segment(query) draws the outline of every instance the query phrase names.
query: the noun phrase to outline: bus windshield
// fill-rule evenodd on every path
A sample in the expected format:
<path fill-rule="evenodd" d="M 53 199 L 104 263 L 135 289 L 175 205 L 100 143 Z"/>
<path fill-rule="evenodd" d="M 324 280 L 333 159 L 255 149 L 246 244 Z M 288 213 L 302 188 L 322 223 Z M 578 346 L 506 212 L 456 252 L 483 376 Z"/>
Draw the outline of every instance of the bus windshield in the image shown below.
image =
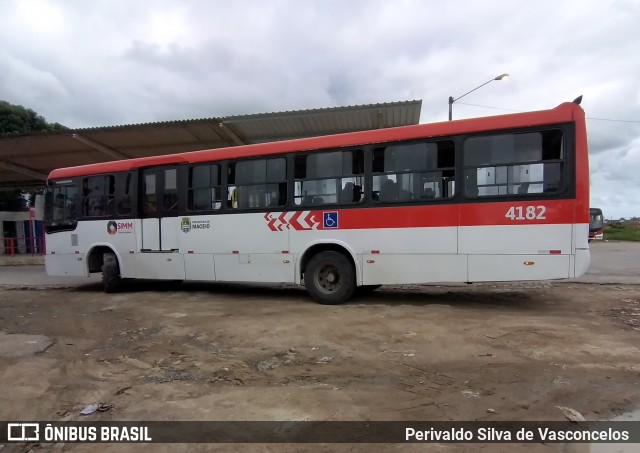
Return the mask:
<path fill-rule="evenodd" d="M 590 230 L 599 230 L 603 228 L 603 217 L 602 210 L 598 208 L 591 208 L 590 211 Z"/>
<path fill-rule="evenodd" d="M 47 231 L 58 231 L 68 229 L 74 229 L 77 224 L 77 197 L 78 199 L 77 186 L 71 181 L 58 181 L 47 188 L 45 195 L 45 205 L 44 218 Z"/>

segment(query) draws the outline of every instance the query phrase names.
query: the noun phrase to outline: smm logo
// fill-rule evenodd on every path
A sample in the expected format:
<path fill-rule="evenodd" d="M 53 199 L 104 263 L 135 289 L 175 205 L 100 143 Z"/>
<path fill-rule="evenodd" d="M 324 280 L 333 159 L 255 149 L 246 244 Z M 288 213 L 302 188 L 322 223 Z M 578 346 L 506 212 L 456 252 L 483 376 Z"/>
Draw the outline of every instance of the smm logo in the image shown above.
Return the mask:
<path fill-rule="evenodd" d="M 118 227 L 116 222 L 114 221 L 109 221 L 107 224 L 107 231 L 109 235 L 114 235 L 117 233 Z"/>
<path fill-rule="evenodd" d="M 109 235 L 114 235 L 117 233 L 132 233 L 134 228 L 133 222 L 123 222 L 109 221 L 107 224 L 107 231 Z"/>

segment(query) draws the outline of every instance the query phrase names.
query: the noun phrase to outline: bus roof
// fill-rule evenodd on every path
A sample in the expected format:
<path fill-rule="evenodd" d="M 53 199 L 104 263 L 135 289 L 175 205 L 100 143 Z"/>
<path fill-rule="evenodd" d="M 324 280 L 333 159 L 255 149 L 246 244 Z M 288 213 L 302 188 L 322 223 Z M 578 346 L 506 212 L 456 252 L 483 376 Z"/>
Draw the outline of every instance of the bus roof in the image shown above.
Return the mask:
<path fill-rule="evenodd" d="M 584 111 L 577 103 L 566 102 L 553 109 L 530 112 L 417 125 L 397 127 L 308 138 L 188 152 L 123 160 L 56 169 L 49 174 L 49 179 L 68 178 L 89 175 L 121 172 L 150 166 L 183 164 L 252 157 L 295 152 L 366 145 L 383 142 L 437 137 L 530 126 L 568 122 L 584 122 Z"/>

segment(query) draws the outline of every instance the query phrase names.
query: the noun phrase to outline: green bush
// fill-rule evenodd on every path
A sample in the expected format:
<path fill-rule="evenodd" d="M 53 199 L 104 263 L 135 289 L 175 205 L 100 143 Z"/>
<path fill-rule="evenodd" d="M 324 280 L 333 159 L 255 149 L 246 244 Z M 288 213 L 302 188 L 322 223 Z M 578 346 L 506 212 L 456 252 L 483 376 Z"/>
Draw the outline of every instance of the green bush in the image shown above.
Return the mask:
<path fill-rule="evenodd" d="M 623 223 L 615 222 L 617 223 L 606 224 L 604 230 L 604 238 L 607 240 L 636 241 L 640 241 L 640 224 L 636 223 Z"/>

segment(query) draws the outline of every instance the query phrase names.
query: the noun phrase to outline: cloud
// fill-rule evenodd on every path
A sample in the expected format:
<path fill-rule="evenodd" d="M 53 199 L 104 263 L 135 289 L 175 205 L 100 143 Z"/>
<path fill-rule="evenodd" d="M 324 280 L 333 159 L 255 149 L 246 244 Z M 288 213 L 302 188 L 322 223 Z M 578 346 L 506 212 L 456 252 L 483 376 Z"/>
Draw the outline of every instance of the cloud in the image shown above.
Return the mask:
<path fill-rule="evenodd" d="M 592 157 L 591 162 L 591 200 L 593 206 L 602 206 L 605 217 L 617 219 L 623 217 L 640 216 L 640 210 L 638 210 L 638 189 L 640 185 L 640 174 L 638 170 L 640 166 L 640 138 L 636 138 L 629 143 L 616 149 L 612 149 Z"/>
<path fill-rule="evenodd" d="M 8 92 L 24 93 L 25 104 L 28 107 L 35 104 L 45 103 L 50 99 L 64 96 L 68 94 L 62 82 L 53 74 L 45 69 L 34 66 L 31 62 L 19 59 L 13 56 L 0 53 L 0 83 Z"/>

